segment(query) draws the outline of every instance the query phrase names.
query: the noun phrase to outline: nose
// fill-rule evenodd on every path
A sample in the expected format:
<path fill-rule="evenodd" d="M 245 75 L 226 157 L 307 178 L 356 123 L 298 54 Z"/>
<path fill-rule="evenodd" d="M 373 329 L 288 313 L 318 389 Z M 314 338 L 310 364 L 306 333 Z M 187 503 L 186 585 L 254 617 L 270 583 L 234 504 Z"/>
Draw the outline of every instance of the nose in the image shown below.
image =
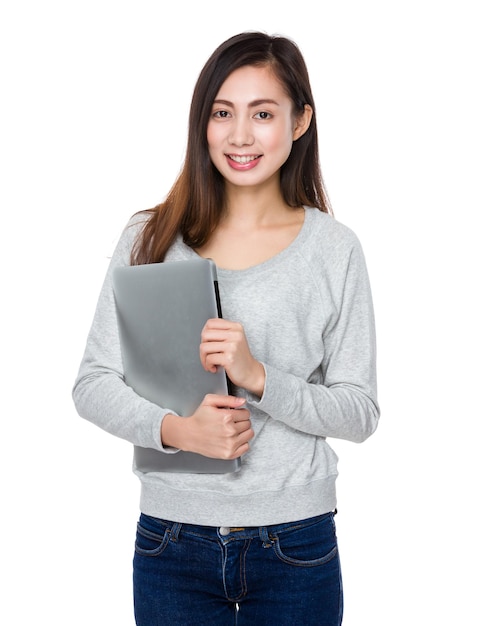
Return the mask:
<path fill-rule="evenodd" d="M 244 116 L 237 116 L 234 121 L 230 129 L 229 139 L 229 143 L 236 146 L 253 145 L 254 139 L 251 124 L 251 120 Z"/>

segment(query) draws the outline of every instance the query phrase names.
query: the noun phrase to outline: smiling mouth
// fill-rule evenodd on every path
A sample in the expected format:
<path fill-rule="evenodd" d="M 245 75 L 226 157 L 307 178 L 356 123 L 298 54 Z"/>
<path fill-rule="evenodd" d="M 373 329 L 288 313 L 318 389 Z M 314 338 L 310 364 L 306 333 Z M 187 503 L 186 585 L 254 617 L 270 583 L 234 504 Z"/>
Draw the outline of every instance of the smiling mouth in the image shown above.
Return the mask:
<path fill-rule="evenodd" d="M 250 155 L 244 156 L 229 154 L 225 155 L 233 161 L 240 164 L 246 164 L 251 162 L 259 158 L 260 158 L 261 155 Z"/>

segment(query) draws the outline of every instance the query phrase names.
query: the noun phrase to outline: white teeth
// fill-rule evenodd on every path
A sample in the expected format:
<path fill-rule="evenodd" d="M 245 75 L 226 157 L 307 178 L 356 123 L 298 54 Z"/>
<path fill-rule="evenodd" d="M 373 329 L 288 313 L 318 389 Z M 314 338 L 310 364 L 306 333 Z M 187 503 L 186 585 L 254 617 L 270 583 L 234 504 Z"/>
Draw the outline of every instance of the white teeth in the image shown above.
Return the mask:
<path fill-rule="evenodd" d="M 245 164 L 250 162 L 259 157 L 255 156 L 246 156 L 228 155 L 232 160 L 238 163 Z"/>

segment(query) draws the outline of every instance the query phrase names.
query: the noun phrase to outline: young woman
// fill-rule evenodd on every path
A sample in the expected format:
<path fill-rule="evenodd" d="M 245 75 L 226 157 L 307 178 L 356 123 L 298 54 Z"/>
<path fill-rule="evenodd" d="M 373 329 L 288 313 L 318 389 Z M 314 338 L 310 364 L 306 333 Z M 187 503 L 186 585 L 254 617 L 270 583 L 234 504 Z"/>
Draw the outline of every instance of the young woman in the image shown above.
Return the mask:
<path fill-rule="evenodd" d="M 329 437 L 361 442 L 375 431 L 379 415 L 376 393 L 374 322 L 371 297 L 364 257 L 356 235 L 332 217 L 320 171 L 314 104 L 305 63 L 297 46 L 287 38 L 247 31 L 224 42 L 210 57 L 198 78 L 190 109 L 188 146 L 182 171 L 163 204 L 132 217 L 116 248 L 101 294 L 74 390 L 74 398 L 79 414 L 131 443 L 169 453 L 181 449 L 216 458 L 243 458 L 240 472 L 218 475 L 136 472 L 141 482 L 141 509 L 134 560 L 134 605 L 137 625 L 213 624 L 338 626 L 342 619 L 342 584 L 335 529 L 337 458 L 325 439 Z M 207 395 L 193 415 L 179 416 L 140 397 L 124 383 L 111 276 L 115 266 L 193 259 L 199 256 L 212 258 L 217 266 L 224 319 L 209 319 L 202 332 L 199 356 L 206 371 L 223 367 L 235 389 L 232 396 Z"/>

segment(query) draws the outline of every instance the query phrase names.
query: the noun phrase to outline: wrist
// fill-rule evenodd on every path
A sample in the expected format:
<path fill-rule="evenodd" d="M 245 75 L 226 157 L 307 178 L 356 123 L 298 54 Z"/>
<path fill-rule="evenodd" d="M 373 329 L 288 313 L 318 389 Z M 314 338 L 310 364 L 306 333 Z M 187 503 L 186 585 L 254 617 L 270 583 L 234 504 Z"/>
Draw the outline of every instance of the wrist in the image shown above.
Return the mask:
<path fill-rule="evenodd" d="M 258 397 L 261 398 L 264 392 L 266 376 L 265 369 L 262 363 L 256 360 L 256 364 L 251 372 L 250 381 L 245 387 L 249 392 Z"/>
<path fill-rule="evenodd" d="M 184 438 L 183 432 L 186 419 L 174 414 L 170 413 L 165 415 L 162 421 L 160 436 L 163 447 L 170 447 L 182 450 L 184 446 L 183 442 Z"/>

